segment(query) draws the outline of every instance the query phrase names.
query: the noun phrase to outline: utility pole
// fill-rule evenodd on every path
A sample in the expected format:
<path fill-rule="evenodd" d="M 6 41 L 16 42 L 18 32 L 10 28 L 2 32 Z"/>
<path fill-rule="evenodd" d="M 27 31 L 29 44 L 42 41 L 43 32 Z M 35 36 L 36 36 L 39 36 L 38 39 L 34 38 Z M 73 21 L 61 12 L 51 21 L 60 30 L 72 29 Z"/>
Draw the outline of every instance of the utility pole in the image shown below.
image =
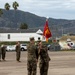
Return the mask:
<path fill-rule="evenodd" d="M 63 27 L 63 25 L 61 31 L 62 29 L 62 37 L 63 35 L 63 31 L 64 33 Z"/>

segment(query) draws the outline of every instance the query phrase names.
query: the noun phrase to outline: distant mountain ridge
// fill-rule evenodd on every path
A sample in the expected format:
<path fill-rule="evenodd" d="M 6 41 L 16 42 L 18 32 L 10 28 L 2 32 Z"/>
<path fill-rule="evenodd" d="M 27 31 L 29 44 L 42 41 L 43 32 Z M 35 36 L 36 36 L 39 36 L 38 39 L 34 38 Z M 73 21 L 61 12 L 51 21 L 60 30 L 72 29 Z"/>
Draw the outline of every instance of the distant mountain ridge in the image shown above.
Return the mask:
<path fill-rule="evenodd" d="M 22 11 L 20 10 L 18 10 L 14 11 L 16 10 L 12 10 L 6 11 L 8 10 L 3 9 L 3 14 L 0 18 L 0 27 L 3 28 L 1 27 L 8 28 L 19 28 L 22 22 L 23 23 L 27 23 L 29 28 L 39 28 L 43 29 L 46 19 L 45 17 L 41 17 L 31 13 Z M 48 20 L 49 24 L 49 28 L 50 27 L 52 31 L 56 31 L 60 33 L 61 29 L 65 30 L 62 32 L 69 33 L 69 32 L 74 33 L 75 32 L 75 28 L 74 30 L 75 26 L 75 20 L 71 20 L 61 19 L 57 19 L 49 18 Z"/>

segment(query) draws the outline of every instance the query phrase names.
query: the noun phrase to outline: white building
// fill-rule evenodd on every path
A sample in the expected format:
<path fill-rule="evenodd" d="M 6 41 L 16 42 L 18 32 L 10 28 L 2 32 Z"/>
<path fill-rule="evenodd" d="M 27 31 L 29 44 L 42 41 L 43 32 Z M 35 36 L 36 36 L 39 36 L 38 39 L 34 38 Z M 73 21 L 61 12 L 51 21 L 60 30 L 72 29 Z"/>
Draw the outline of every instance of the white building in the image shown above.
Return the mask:
<path fill-rule="evenodd" d="M 36 42 L 40 36 L 40 40 L 45 41 L 45 39 L 42 40 L 43 36 L 42 35 L 43 32 L 39 29 L 39 30 L 35 32 L 36 31 L 33 31 L 29 30 L 31 31 L 27 30 L 13 30 L 9 31 L 9 30 L 1 32 L 0 33 L 0 41 L 5 42 L 6 42 L 10 41 L 8 42 L 13 41 L 11 42 L 18 41 L 29 41 L 30 36 L 31 37 L 34 37 Z"/>

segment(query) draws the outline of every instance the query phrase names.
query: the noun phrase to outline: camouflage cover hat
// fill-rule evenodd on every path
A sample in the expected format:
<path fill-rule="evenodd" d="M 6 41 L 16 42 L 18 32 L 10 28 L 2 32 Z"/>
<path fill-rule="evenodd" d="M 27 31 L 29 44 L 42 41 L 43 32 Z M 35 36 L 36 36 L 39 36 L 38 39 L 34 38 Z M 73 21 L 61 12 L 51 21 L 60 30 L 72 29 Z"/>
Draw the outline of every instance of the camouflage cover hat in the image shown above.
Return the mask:
<path fill-rule="evenodd" d="M 30 40 L 34 40 L 34 37 L 30 37 Z"/>

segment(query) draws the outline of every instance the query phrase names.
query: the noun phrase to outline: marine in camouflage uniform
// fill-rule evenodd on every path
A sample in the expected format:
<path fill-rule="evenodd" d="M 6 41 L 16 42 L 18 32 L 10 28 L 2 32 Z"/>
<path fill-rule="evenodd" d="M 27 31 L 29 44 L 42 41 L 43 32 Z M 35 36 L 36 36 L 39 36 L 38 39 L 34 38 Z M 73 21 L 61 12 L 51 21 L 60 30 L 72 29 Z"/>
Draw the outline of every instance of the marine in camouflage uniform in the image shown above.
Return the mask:
<path fill-rule="evenodd" d="M 1 60 L 1 46 L 0 48 L 0 62 Z"/>
<path fill-rule="evenodd" d="M 1 45 L 0 55 L 1 53 L 0 58 L 2 57 L 2 60 L 5 61 L 6 51 L 6 46 L 4 45 L 5 44 Z"/>
<path fill-rule="evenodd" d="M 38 48 L 39 52 L 40 61 L 39 65 L 40 71 L 40 75 L 48 75 L 48 71 L 50 58 L 48 54 L 47 46 L 42 44 L 42 43 L 43 42 L 39 41 L 39 50 Z"/>
<path fill-rule="evenodd" d="M 34 37 L 30 38 L 30 42 L 27 47 L 27 65 L 28 75 L 36 75 L 37 65 L 38 53 L 37 48 L 34 42 L 34 38 L 32 38 Z"/>
<path fill-rule="evenodd" d="M 21 43 L 17 42 L 16 47 L 16 59 L 19 63 L 20 61 L 21 51 L 20 44 Z"/>

